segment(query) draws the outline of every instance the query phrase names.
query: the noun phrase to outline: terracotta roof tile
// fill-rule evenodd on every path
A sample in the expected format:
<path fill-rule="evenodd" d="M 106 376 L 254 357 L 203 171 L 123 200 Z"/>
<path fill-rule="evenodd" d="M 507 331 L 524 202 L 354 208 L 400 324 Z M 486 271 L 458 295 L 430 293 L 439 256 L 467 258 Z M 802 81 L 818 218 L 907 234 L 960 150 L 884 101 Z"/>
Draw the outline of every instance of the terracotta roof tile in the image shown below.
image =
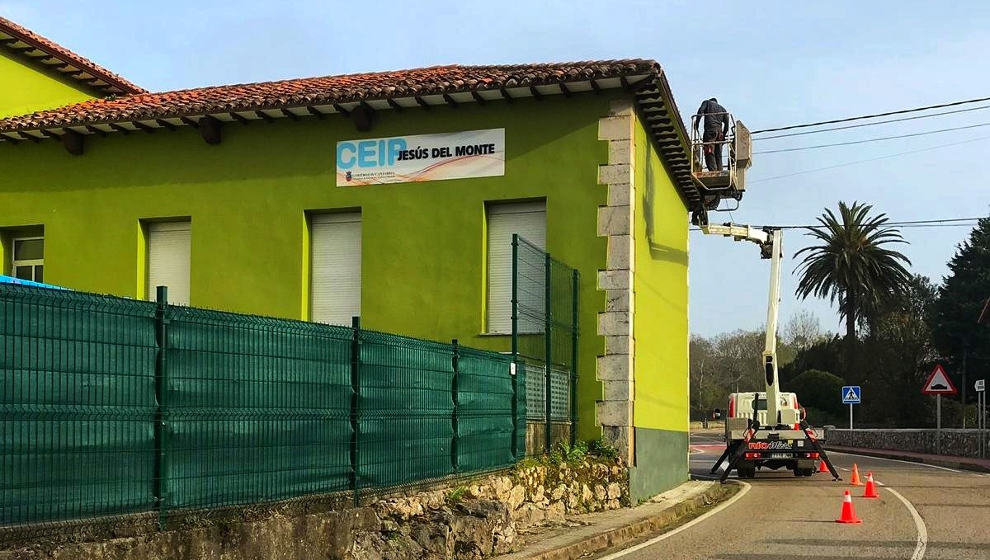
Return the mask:
<path fill-rule="evenodd" d="M 0 17 L 0 32 L 6 35 L 47 54 L 51 57 L 55 58 L 106 83 L 110 89 L 125 93 L 143 93 L 147 91 L 138 86 L 83 57 L 50 40 L 27 29 L 5 18 Z M 89 86 L 98 89 L 107 89 L 107 86 Z"/>
<path fill-rule="evenodd" d="M 691 207 L 696 207 L 702 199 L 690 176 L 688 136 L 660 66 L 653 60 L 632 59 L 542 64 L 475 66 L 450 65 L 397 71 L 343 75 L 207 87 L 158 93 L 139 93 L 111 99 L 98 99 L 29 114 L 0 119 L 0 140 L 36 139 L 53 136 L 50 131 L 72 127 L 82 128 L 115 123 L 196 117 L 201 115 L 323 106 L 341 106 L 360 102 L 499 90 L 584 83 L 610 79 L 613 87 L 618 87 L 618 80 L 626 79 L 643 113 L 644 123 L 653 138 L 678 187 Z"/>
<path fill-rule="evenodd" d="M 455 65 L 386 72 L 356 74 L 207 87 L 158 93 L 141 93 L 110 99 L 99 99 L 0 120 L 0 132 L 69 126 L 225 112 L 350 103 L 367 100 L 447 94 L 470 91 L 558 84 L 572 81 L 630 76 L 659 75 L 660 69 L 656 62 L 647 60 L 619 60 L 568 63 L 490 66 L 463 66 Z"/>

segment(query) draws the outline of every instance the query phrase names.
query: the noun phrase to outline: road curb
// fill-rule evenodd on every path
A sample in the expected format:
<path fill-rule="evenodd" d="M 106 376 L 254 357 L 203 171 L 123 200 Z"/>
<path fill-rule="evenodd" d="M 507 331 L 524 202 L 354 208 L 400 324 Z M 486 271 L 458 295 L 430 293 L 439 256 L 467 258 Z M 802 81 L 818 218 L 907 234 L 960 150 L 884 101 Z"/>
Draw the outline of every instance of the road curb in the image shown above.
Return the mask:
<path fill-rule="evenodd" d="M 500 558 L 515 560 L 572 560 L 633 542 L 647 536 L 655 535 L 677 523 L 687 520 L 702 509 L 716 504 L 729 498 L 740 490 L 740 486 L 736 484 L 714 484 L 704 491 L 684 500 L 671 505 L 653 515 L 635 520 L 621 526 L 606 529 L 575 542 L 570 543 L 548 550 L 539 550 L 528 553 L 524 550 Z"/>
<path fill-rule="evenodd" d="M 932 459 L 887 452 L 882 450 L 875 450 L 834 446 L 826 446 L 827 451 L 834 451 L 840 453 L 859 455 L 917 463 L 956 469 L 980 472 L 990 472 L 990 467 L 976 463 L 965 461 L 959 461 L 947 459 Z"/>

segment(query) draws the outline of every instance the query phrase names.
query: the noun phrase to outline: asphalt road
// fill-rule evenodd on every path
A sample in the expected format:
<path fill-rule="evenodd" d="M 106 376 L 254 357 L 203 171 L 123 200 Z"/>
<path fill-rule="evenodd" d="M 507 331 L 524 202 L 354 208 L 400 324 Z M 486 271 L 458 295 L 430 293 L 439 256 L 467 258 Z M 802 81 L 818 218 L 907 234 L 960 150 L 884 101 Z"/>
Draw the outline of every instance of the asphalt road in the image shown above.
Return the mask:
<path fill-rule="evenodd" d="M 635 546 L 601 556 L 600 560 L 718 559 L 727 560 L 766 560 L 775 558 L 828 560 L 837 559 L 955 559 L 990 560 L 990 475 L 868 457 L 833 453 L 828 455 L 844 480 L 836 482 L 826 472 L 810 478 L 794 477 L 790 471 L 759 471 L 741 497 L 687 527 L 649 544 Z M 698 434 L 692 436 L 691 470 L 698 478 L 710 478 L 709 469 L 724 448 L 720 435 Z M 879 499 L 862 499 L 863 487 L 849 487 L 848 480 L 852 464 L 857 463 L 864 482 L 868 470 L 881 485 Z M 859 525 L 837 524 L 844 489 L 852 491 L 856 513 L 864 522 Z"/>

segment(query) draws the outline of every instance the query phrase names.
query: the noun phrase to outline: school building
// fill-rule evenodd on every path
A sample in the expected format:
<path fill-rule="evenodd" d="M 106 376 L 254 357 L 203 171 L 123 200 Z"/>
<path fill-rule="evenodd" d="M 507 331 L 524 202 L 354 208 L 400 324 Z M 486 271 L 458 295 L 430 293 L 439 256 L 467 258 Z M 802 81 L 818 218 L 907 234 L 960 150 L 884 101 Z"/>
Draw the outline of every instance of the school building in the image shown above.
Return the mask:
<path fill-rule="evenodd" d="M 358 315 L 366 328 L 502 351 L 509 351 L 511 239 L 514 232 L 580 272 L 577 401 L 579 438 L 607 437 L 628 460 L 633 497 L 643 499 L 688 478 L 688 215 L 703 203 L 690 177 L 689 140 L 661 66 L 650 59 L 497 66 L 444 66 L 152 93 L 13 22 L 0 18 L 0 260 L 5 274 L 86 291 L 153 300 L 156 285 L 167 285 L 172 303 L 287 318 L 347 324 Z"/>

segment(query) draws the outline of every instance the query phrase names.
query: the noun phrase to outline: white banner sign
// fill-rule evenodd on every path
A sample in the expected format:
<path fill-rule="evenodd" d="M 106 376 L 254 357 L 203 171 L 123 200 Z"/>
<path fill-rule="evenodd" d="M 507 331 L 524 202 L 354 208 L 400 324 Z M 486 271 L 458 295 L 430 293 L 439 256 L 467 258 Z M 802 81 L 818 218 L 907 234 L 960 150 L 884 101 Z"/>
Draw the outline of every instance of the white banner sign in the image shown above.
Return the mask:
<path fill-rule="evenodd" d="M 404 136 L 373 139 L 341 141 L 336 144 L 336 183 L 337 187 L 424 181 L 504 175 L 505 150 L 504 129 L 489 129 L 451 133 Z"/>

